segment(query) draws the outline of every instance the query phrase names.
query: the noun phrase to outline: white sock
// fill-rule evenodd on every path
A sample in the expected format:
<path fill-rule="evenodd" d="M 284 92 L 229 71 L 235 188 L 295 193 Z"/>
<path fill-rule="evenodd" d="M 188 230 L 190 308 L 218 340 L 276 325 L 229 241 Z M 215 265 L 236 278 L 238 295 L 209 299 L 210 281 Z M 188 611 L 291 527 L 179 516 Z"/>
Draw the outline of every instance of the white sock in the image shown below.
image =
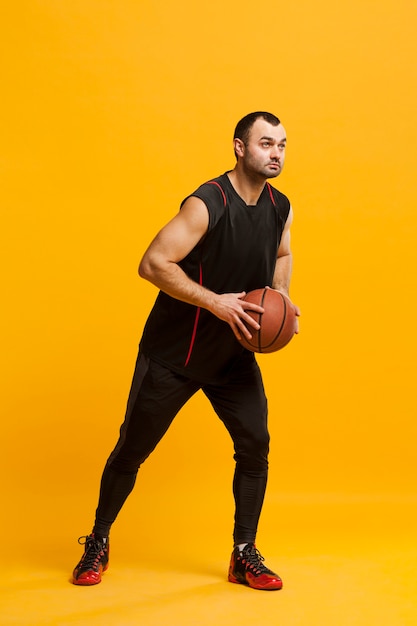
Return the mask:
<path fill-rule="evenodd" d="M 249 544 L 247 543 L 241 543 L 243 544 L 238 544 L 234 547 L 238 547 L 239 551 L 242 552 L 244 548 Z"/>

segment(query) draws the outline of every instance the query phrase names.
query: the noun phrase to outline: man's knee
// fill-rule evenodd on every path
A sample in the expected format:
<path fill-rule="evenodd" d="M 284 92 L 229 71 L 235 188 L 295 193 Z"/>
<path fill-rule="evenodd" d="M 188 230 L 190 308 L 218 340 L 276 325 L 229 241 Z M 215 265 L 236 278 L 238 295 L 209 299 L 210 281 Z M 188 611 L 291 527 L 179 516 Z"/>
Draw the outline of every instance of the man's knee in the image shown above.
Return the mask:
<path fill-rule="evenodd" d="M 236 452 L 234 457 L 240 468 L 249 471 L 266 471 L 268 467 L 269 444 L 270 438 L 268 432 L 266 431 L 261 434 L 259 433 L 256 437 L 246 438 L 243 443 L 241 442 L 239 446 L 236 446 Z"/>

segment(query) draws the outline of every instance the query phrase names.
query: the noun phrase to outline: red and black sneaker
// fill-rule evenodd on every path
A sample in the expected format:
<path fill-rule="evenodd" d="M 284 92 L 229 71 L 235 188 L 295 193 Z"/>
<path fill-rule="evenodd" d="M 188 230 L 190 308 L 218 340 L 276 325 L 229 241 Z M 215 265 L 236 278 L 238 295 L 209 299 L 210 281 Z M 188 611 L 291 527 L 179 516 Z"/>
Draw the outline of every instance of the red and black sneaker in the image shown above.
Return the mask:
<path fill-rule="evenodd" d="M 78 539 L 78 543 L 85 546 L 85 550 L 83 555 L 73 572 L 73 584 L 78 585 L 94 585 L 101 582 L 101 575 L 108 569 L 109 561 L 109 545 L 108 538 L 95 538 L 94 534 L 87 536 L 83 536 Z"/>
<path fill-rule="evenodd" d="M 255 589 L 266 590 L 278 590 L 282 588 L 283 584 L 281 578 L 269 569 L 263 564 L 264 558 L 257 549 L 254 543 L 248 543 L 241 552 L 237 546 L 232 553 L 228 577 L 229 582 L 243 584 Z"/>

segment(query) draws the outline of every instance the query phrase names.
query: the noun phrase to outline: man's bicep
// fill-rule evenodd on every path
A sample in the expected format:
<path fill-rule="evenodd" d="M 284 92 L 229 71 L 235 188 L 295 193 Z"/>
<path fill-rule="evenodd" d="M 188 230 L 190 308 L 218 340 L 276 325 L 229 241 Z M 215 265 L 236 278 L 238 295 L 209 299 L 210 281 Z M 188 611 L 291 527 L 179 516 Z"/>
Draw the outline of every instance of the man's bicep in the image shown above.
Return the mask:
<path fill-rule="evenodd" d="M 179 262 L 193 249 L 207 232 L 209 220 L 208 210 L 203 201 L 196 197 L 192 196 L 186 200 L 178 214 L 159 232 L 149 247 L 146 254 L 152 255 L 153 254 L 164 257 L 167 261 L 174 262 Z"/>

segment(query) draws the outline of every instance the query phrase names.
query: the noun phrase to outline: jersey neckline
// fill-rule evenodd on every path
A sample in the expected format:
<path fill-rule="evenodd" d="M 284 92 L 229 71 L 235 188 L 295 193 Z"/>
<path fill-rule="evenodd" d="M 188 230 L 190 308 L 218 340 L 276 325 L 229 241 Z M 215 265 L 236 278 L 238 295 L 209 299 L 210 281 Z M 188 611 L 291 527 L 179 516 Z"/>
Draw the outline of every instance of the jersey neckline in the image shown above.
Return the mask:
<path fill-rule="evenodd" d="M 265 192 L 267 188 L 267 184 L 266 181 L 262 191 L 258 199 L 258 203 L 254 205 L 250 204 L 247 204 L 244 200 L 239 194 L 234 187 L 228 175 L 232 170 L 227 170 L 224 174 L 227 184 L 231 190 L 233 194 L 240 202 L 245 208 L 256 209 L 260 204 L 263 198 Z"/>

